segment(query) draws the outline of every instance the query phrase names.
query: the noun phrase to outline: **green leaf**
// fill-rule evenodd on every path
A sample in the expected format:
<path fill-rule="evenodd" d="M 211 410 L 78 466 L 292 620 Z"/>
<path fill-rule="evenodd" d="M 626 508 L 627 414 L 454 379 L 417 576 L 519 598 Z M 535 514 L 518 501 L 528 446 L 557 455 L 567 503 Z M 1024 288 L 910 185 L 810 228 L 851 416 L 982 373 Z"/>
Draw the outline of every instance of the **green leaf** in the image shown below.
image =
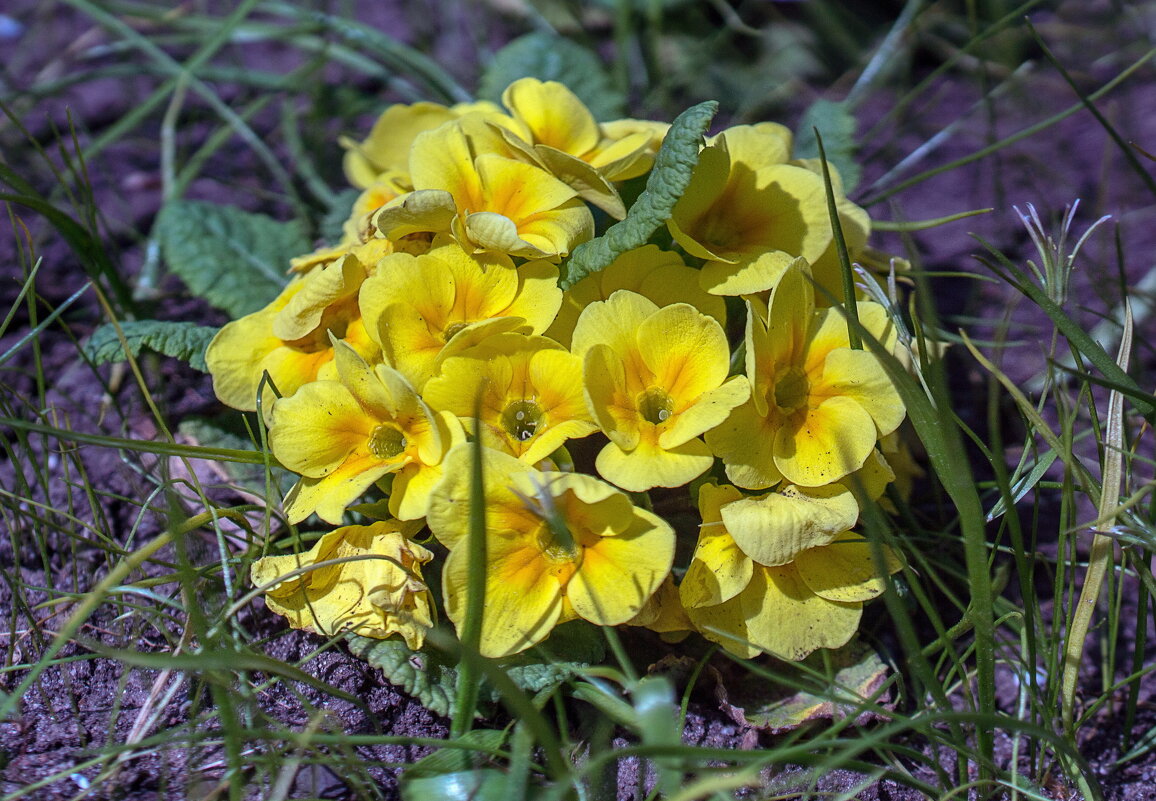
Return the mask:
<path fill-rule="evenodd" d="M 736 719 L 740 716 L 753 726 L 778 734 L 789 731 L 815 720 L 833 720 L 855 714 L 859 723 L 878 718 L 872 712 L 863 710 L 864 703 L 878 692 L 885 680 L 888 668 L 873 648 L 857 640 L 840 649 L 830 652 L 829 657 L 835 670 L 834 680 L 826 687 L 812 691 L 770 682 L 743 682 L 740 686 L 727 688 L 723 705 Z M 822 670 L 822 654 L 816 654 L 804 661 L 815 670 Z"/>
<path fill-rule="evenodd" d="M 206 348 L 219 329 L 188 322 L 141 320 L 123 322 L 119 324 L 129 351 L 134 358 L 139 356 L 143 349 L 153 350 L 163 355 L 179 359 L 198 371 L 207 372 L 204 356 Z M 110 323 L 104 323 L 97 327 L 82 348 L 86 356 L 96 365 L 127 360 L 116 326 Z"/>
<path fill-rule="evenodd" d="M 411 651 L 402 639 L 394 638 L 381 640 L 349 635 L 347 641 L 351 652 L 382 671 L 387 680 L 398 686 L 432 712 L 445 717 L 452 711 L 456 693 L 457 670 L 446 661 L 440 652 Z"/>
<path fill-rule="evenodd" d="M 509 795 L 505 772 L 495 769 L 454 772 L 433 777 L 419 778 L 402 782 L 400 792 L 402 801 L 429 801 L 429 799 L 438 799 L 442 801 L 508 801 Z"/>
<path fill-rule="evenodd" d="M 796 134 L 794 152 L 795 158 L 817 158 L 819 154 L 814 129 L 818 129 L 823 141 L 829 163 L 835 167 L 842 179 L 844 191 L 849 194 L 857 185 L 861 177 L 861 169 L 854 157 L 856 150 L 855 134 L 858 126 L 849 106 L 845 103 L 832 101 L 820 98 L 812 104 L 804 114 Z"/>
<path fill-rule="evenodd" d="M 188 417 L 179 424 L 178 431 L 198 446 L 253 452 L 259 456 L 258 450 L 243 425 L 242 415 L 230 414 L 223 418 Z M 252 463 L 236 462 L 218 462 L 219 466 L 237 486 L 263 498 L 266 493 L 266 466 L 261 462 Z M 287 494 L 297 479 L 296 475 L 278 466 L 274 461 L 270 466 L 273 484 L 278 487 L 282 495 Z"/>
<path fill-rule="evenodd" d="M 195 201 L 180 200 L 165 204 L 157 218 L 156 233 L 167 267 L 182 279 L 193 293 L 236 318 L 260 309 L 273 300 L 287 283 L 286 273 L 291 258 L 311 251 L 310 244 L 298 222 L 279 222 L 265 215 L 249 213 L 236 208 Z"/>
<path fill-rule="evenodd" d="M 624 97 L 613 85 L 598 56 L 575 42 L 548 33 L 532 33 L 516 39 L 497 53 L 483 74 L 479 86 L 479 98 L 499 102 L 503 91 L 511 83 L 523 77 L 533 77 L 545 81 L 549 80 L 563 82 L 584 102 L 596 119 L 605 120 L 622 116 Z"/>
<path fill-rule="evenodd" d="M 625 219 L 611 226 L 604 234 L 577 247 L 567 263 L 566 273 L 560 284 L 564 290 L 583 278 L 603 269 L 622 253 L 643 246 L 659 227 L 670 218 L 673 208 L 688 186 L 694 169 L 698 162 L 704 134 L 718 107 L 716 101 L 708 101 L 692 107 L 678 116 L 668 132 L 658 153 L 645 189 L 630 209 Z"/>
<path fill-rule="evenodd" d="M 347 638 L 351 652 L 382 671 L 388 681 L 400 687 L 433 712 L 447 717 L 453 711 L 457 695 L 458 668 L 449 662 L 442 652 L 433 650 L 412 651 L 401 639 L 376 640 L 349 634 Z M 538 697 L 546 696 L 570 679 L 580 675 L 591 665 L 602 661 L 605 654 L 599 629 L 584 621 L 573 621 L 557 627 L 546 642 L 500 663 L 501 668 L 518 688 Z M 501 699 L 497 690 L 483 677 L 479 683 L 479 698 L 486 704 L 497 704 Z"/>

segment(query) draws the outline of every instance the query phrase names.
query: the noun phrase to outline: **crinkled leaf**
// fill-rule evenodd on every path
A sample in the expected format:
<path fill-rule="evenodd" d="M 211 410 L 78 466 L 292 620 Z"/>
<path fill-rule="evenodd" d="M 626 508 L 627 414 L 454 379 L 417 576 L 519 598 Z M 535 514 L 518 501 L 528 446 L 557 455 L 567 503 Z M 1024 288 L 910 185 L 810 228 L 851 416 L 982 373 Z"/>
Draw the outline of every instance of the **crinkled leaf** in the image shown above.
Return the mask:
<path fill-rule="evenodd" d="M 437 651 L 411 651 L 401 639 L 376 640 L 349 634 L 347 638 L 351 652 L 380 669 L 390 682 L 400 687 L 432 711 L 441 715 L 450 715 L 456 695 L 457 669 Z M 588 667 L 603 660 L 605 653 L 601 632 L 595 627 L 581 620 L 558 626 L 546 642 L 524 653 L 503 661 L 502 666 L 516 686 L 532 695 L 541 696 L 547 695 L 566 681 L 581 674 Z M 478 697 L 486 704 L 495 704 L 501 701 L 493 687 L 482 678 Z"/>
<path fill-rule="evenodd" d="M 403 774 L 403 783 L 418 779 L 442 775 L 459 771 L 462 764 L 461 757 L 463 753 L 470 753 L 472 748 L 444 747 L 412 764 Z M 486 729 L 476 729 L 468 732 L 453 742 L 465 746 L 475 746 L 482 751 L 493 751 L 501 748 L 505 742 L 507 734 L 506 730 Z"/>
<path fill-rule="evenodd" d="M 337 243 L 343 235 L 343 226 L 352 214 L 353 206 L 360 194 L 357 189 L 346 189 L 336 195 L 319 224 L 319 233 L 323 242 L 330 244 Z"/>
<path fill-rule="evenodd" d="M 838 170 L 846 193 L 850 193 L 857 185 L 861 176 L 861 169 L 855 159 L 857 121 L 847 104 L 820 98 L 813 103 L 804 114 L 795 137 L 794 158 L 817 158 L 819 154 L 814 129 L 817 128 L 822 138 L 828 161 Z"/>
<path fill-rule="evenodd" d="M 219 329 L 185 321 L 138 320 L 121 322 L 119 326 L 132 357 L 138 357 L 143 349 L 147 349 L 184 361 L 195 370 L 207 372 L 204 354 L 206 348 Z M 127 360 L 116 326 L 106 322 L 96 328 L 83 347 L 84 354 L 96 365 Z"/>
<path fill-rule="evenodd" d="M 497 53 L 483 74 L 479 86 L 479 98 L 500 103 L 502 93 L 509 84 L 521 78 L 527 77 L 563 82 L 587 107 L 597 120 L 607 120 L 622 116 L 623 96 L 613 85 L 601 61 L 596 54 L 573 41 L 548 33 L 532 33 L 516 39 Z"/>
<path fill-rule="evenodd" d="M 449 773 L 431 777 L 419 778 L 402 782 L 400 792 L 402 801 L 429 801 L 434 798 L 443 801 L 508 801 L 510 794 L 508 788 L 507 773 L 496 769 L 485 769 Z"/>
<path fill-rule="evenodd" d="M 855 639 L 850 644 L 829 654 L 836 671 L 834 681 L 821 691 L 809 692 L 770 682 L 743 682 L 720 688 L 723 707 L 735 720 L 777 734 L 789 731 L 815 720 L 833 720 L 857 713 L 860 703 L 873 697 L 885 680 L 888 668 L 874 649 Z M 822 656 L 816 653 L 805 661 L 815 669 L 822 671 Z M 858 715 L 856 724 L 862 724 L 878 718 L 873 712 L 864 711 Z M 884 706 L 877 698 L 873 705 Z"/>
<path fill-rule="evenodd" d="M 386 679 L 403 690 L 435 714 L 447 716 L 451 713 L 456 692 L 457 670 L 448 663 L 440 653 L 432 651 L 412 651 L 400 637 L 381 640 L 367 638 L 351 634 L 346 637 L 351 652 L 382 671 Z"/>
<path fill-rule="evenodd" d="M 580 674 L 588 665 L 600 663 L 605 657 L 604 638 L 598 628 L 582 621 L 573 621 L 555 628 L 546 642 L 504 663 L 509 676 L 519 688 L 532 695 L 551 692 L 569 679 Z"/>
<path fill-rule="evenodd" d="M 685 111 L 675 119 L 662 144 L 644 190 L 630 209 L 625 219 L 611 226 L 604 234 L 577 247 L 568 262 L 565 276 L 559 283 L 565 290 L 586 276 L 604 269 L 622 253 L 645 245 L 654 232 L 670 218 L 673 208 L 688 186 L 694 169 L 698 162 L 704 134 L 718 107 L 716 101 L 706 101 Z"/>
<path fill-rule="evenodd" d="M 242 424 L 241 416 L 231 414 L 223 418 L 187 417 L 179 424 L 178 431 L 193 444 L 206 447 L 253 451 L 257 450 Z M 238 486 L 258 496 L 264 497 L 266 490 L 265 467 L 262 463 L 215 462 L 221 473 Z M 278 487 L 282 495 L 288 493 L 298 477 L 272 462 L 270 469 L 274 485 Z"/>
<path fill-rule="evenodd" d="M 157 218 L 156 233 L 166 265 L 185 282 L 191 292 L 236 318 L 260 309 L 275 298 L 288 281 L 286 273 L 292 257 L 311 251 L 310 243 L 298 222 L 280 222 L 264 215 L 246 212 L 236 208 L 197 201 L 178 200 L 165 204 Z"/>

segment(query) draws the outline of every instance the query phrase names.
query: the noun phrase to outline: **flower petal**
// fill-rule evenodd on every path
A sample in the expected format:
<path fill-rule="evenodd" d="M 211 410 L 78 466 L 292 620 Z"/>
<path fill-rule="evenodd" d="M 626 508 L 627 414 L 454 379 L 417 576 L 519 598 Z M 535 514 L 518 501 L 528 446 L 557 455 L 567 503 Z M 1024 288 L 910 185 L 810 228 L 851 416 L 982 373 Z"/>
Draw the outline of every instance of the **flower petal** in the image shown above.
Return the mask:
<path fill-rule="evenodd" d="M 865 540 L 857 538 L 842 538 L 828 545 L 803 551 L 796 557 L 795 565 L 801 578 L 811 591 L 830 601 L 849 602 L 862 602 L 870 600 L 882 594 L 887 582 L 876 572 L 871 544 Z M 902 569 L 902 562 L 891 550 L 883 546 L 883 550 L 888 572 L 893 573 Z"/>
<path fill-rule="evenodd" d="M 704 484 L 700 489 L 698 504 L 703 521 L 694 555 L 679 587 L 680 597 L 684 607 L 715 606 L 733 598 L 749 584 L 754 569 L 752 560 L 739 548 L 722 522 L 720 507 L 743 497 L 735 487 Z"/>
<path fill-rule="evenodd" d="M 721 508 L 721 516 L 727 530 L 741 549 L 756 562 L 770 567 L 790 562 L 803 550 L 828 544 L 855 524 L 860 509 L 851 491 L 840 483 L 814 488 L 788 486 L 780 491 L 757 498 L 743 498 Z"/>
<path fill-rule="evenodd" d="M 566 593 L 576 613 L 585 619 L 600 625 L 616 625 L 624 623 L 638 613 L 670 572 L 673 561 L 675 541 L 672 527 L 656 515 L 641 509 L 634 509 L 631 527 L 615 536 L 604 537 L 584 548 L 580 567 L 567 584 Z"/>
<path fill-rule="evenodd" d="M 861 468 L 874 447 L 878 437 L 877 429 L 871 417 L 858 402 L 847 397 L 835 396 L 826 399 L 816 407 L 807 409 L 797 420 L 793 419 L 778 430 L 773 445 L 775 463 L 784 476 L 791 482 L 805 486 L 820 486 L 836 481 Z"/>
<path fill-rule="evenodd" d="M 642 492 L 658 486 L 669 487 L 678 487 L 688 483 L 710 468 L 714 460 L 709 450 L 701 440 L 693 439 L 674 448 L 664 449 L 642 438 L 637 447 L 630 451 L 625 451 L 613 440 L 601 450 L 596 460 L 596 470 L 607 480 L 624 489 L 634 492 Z"/>

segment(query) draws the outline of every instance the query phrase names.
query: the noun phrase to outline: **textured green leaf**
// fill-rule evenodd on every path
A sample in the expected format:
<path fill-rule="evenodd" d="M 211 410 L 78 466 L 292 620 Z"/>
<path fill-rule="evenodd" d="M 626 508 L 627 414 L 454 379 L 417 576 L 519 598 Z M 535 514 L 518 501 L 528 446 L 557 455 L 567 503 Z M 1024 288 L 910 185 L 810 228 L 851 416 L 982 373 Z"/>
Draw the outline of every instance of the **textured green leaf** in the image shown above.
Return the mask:
<path fill-rule="evenodd" d="M 215 448 L 224 448 L 241 451 L 257 451 L 244 426 L 241 415 L 230 414 L 221 418 L 190 417 L 183 419 L 178 428 L 180 433 L 197 445 Z M 266 492 L 265 465 L 261 463 L 227 462 L 221 461 L 217 464 L 235 485 L 263 498 Z M 286 494 L 297 480 L 296 475 L 278 466 L 274 461 L 270 467 L 274 484 L 279 488 L 282 495 Z"/>
<path fill-rule="evenodd" d="M 829 653 L 829 657 L 836 670 L 834 681 L 820 691 L 811 692 L 769 682 L 745 682 L 725 689 L 723 705 L 736 720 L 744 720 L 751 725 L 777 734 L 789 731 L 815 720 L 832 720 L 855 714 L 859 703 L 874 696 L 884 682 L 888 668 L 874 649 L 855 639 L 851 644 Z M 817 670 L 822 670 L 822 655 L 816 654 L 808 658 L 807 663 Z M 859 715 L 859 722 L 863 723 L 875 718 L 869 712 Z"/>
<path fill-rule="evenodd" d="M 812 104 L 804 114 L 795 138 L 794 157 L 799 158 L 817 158 L 819 154 L 814 129 L 818 129 L 822 138 L 828 162 L 836 168 L 842 180 L 845 192 L 850 193 L 857 185 L 861 177 L 861 168 L 855 160 L 857 121 L 846 103 L 832 101 L 820 98 Z"/>
<path fill-rule="evenodd" d="M 479 97 L 499 103 L 503 91 L 510 83 L 524 77 L 533 77 L 544 81 L 551 80 L 564 83 L 584 102 L 596 119 L 605 120 L 621 117 L 624 97 L 614 87 L 600 59 L 593 52 L 570 40 L 548 33 L 532 33 L 516 39 L 497 53 L 483 74 L 479 86 Z"/>
<path fill-rule="evenodd" d="M 165 262 L 170 270 L 181 278 L 193 293 L 236 318 L 260 309 L 274 299 L 288 281 L 286 273 L 291 258 L 311 251 L 310 244 L 298 222 L 279 222 L 265 215 L 249 213 L 236 208 L 195 201 L 180 200 L 165 205 L 158 216 L 156 232 Z"/>
<path fill-rule="evenodd" d="M 436 714 L 448 716 L 454 708 L 458 670 L 439 651 L 411 651 L 401 639 L 376 640 L 349 634 L 347 638 L 351 652 L 381 670 L 390 682 L 400 687 Z M 605 653 L 601 632 L 594 626 L 583 621 L 574 621 L 557 627 L 545 643 L 502 662 L 501 666 L 516 686 L 532 695 L 547 695 L 566 681 L 581 674 L 590 665 L 603 661 Z M 501 700 L 494 688 L 483 678 L 480 683 L 479 698 L 486 704 L 496 704 Z"/>
<path fill-rule="evenodd" d="M 191 367 L 202 372 L 207 372 L 204 356 L 205 349 L 217 332 L 216 328 L 185 322 L 141 320 L 122 322 L 119 326 L 131 355 L 138 358 L 142 350 L 147 349 L 187 362 Z M 105 323 L 96 328 L 83 347 L 84 354 L 96 365 L 127 360 L 117 329 L 112 323 Z"/>
<path fill-rule="evenodd" d="M 432 712 L 442 716 L 448 716 L 453 708 L 456 691 L 455 684 L 458 671 L 438 652 L 411 651 L 402 639 L 396 638 L 381 640 L 349 635 L 347 641 L 351 652 L 382 671 L 387 680 L 398 686 Z"/>
<path fill-rule="evenodd" d="M 670 218 L 673 208 L 688 186 L 694 169 L 698 162 L 704 134 L 718 107 L 716 101 L 707 101 L 687 109 L 675 119 L 661 146 L 645 189 L 631 207 L 625 219 L 611 226 L 604 234 L 577 247 L 567 263 L 566 273 L 560 284 L 565 290 L 586 276 L 604 269 L 622 253 L 645 245 L 658 228 Z"/>

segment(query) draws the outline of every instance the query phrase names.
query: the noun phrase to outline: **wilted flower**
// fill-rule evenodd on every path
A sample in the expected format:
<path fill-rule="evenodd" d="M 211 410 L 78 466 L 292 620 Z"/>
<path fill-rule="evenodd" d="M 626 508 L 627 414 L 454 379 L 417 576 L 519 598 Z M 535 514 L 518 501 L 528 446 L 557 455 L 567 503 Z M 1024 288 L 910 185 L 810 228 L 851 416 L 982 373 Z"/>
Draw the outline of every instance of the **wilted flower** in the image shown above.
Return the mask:
<path fill-rule="evenodd" d="M 323 535 L 309 552 L 262 558 L 252 564 L 251 581 L 260 587 L 301 568 L 305 570 L 266 589 L 266 603 L 271 610 L 287 618 L 291 626 L 331 637 L 345 630 L 365 637 L 384 638 L 399 633 L 410 649 L 419 649 L 434 618 L 432 596 L 421 575 L 421 566 L 433 559 L 433 553 L 410 539 L 421 526 L 394 520 L 377 522 L 367 526 L 345 526 Z M 332 564 L 322 564 L 333 560 L 347 560 Z"/>

